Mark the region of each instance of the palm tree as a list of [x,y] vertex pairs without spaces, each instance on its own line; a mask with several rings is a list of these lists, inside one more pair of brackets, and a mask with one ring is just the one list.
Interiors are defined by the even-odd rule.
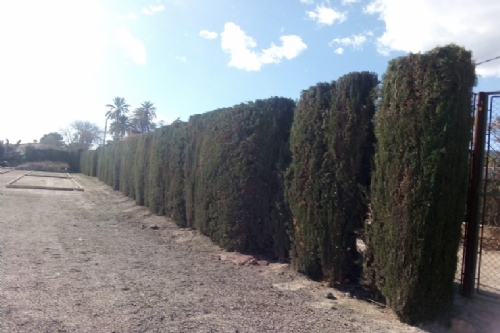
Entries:
[[111,123],[110,128],[110,132],[113,133],[113,137],[115,141],[117,141],[121,138],[125,137],[125,136],[131,128],[132,130],[132,125],[129,119],[126,115],[121,115],[118,119]]
[[128,105],[123,97],[115,97],[113,100],[113,104],[109,104],[105,105],[110,109],[106,112],[106,122],[104,139],[106,136],[107,124],[107,120],[110,119],[113,121],[110,127],[110,131],[112,134],[115,141],[125,136],[126,132],[122,132],[121,130],[125,125],[129,121],[125,121],[122,117],[124,116],[128,120],[127,114],[129,113],[128,107],[131,105]]
[[134,110],[133,117],[133,122],[137,130],[143,133],[148,132],[154,129],[155,127],[154,119],[156,118],[156,108],[152,102],[148,101],[144,101],[140,107]]

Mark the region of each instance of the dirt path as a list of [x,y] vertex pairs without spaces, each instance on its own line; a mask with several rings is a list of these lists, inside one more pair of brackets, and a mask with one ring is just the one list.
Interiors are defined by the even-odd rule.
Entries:
[[[0,277],[0,325],[4,332],[177,332],[246,332],[423,332],[423,330],[398,323],[392,316],[375,306],[353,299],[296,274],[285,265],[276,263],[268,265],[237,265],[229,260],[219,260],[232,255],[224,252],[195,231],[181,230],[166,218],[152,215],[143,207],[137,207],[134,202],[92,178],[75,174],[76,180],[86,192],[68,192],[41,190],[7,189],[3,186],[23,173],[17,170],[0,176]],[[432,326],[424,331],[432,332],[449,332],[445,328]],[[333,292],[337,300],[325,299],[325,292]],[[157,224],[159,230],[150,229],[151,224]]]

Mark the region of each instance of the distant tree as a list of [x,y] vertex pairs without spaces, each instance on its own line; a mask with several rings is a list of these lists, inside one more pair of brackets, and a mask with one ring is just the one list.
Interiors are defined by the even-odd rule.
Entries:
[[125,137],[128,132],[134,128],[130,120],[126,115],[122,115],[115,121],[111,123],[110,127],[110,131],[113,135],[114,140],[117,141],[121,138]]
[[59,148],[64,148],[65,146],[64,140],[63,136],[59,133],[55,132],[51,132],[51,133],[46,134],[40,139],[40,143]]
[[154,119],[156,119],[156,108],[153,103],[148,101],[144,101],[140,107],[134,110],[133,115],[131,122],[136,130],[142,133],[150,132],[156,128],[156,124],[154,123]]
[[0,141],[0,164],[4,161],[10,164],[14,164],[15,165],[20,160],[21,156],[18,152],[18,148],[21,142],[21,140],[17,141],[17,143],[13,145],[9,143],[11,142],[7,139],[6,138],[5,143],[1,140]]
[[[125,136],[127,130],[123,130],[126,123],[129,123],[122,117],[127,117],[129,110],[130,105],[128,105],[123,97],[115,97],[112,104],[105,105],[110,109],[106,113],[107,119],[112,120],[110,127],[110,131],[115,141]],[[105,129],[105,137],[107,129]]]
[[61,134],[62,133],[65,139],[66,143],[68,149],[80,149],[87,150],[100,141],[102,131],[97,125],[87,121],[75,121],[67,127],[61,130]]

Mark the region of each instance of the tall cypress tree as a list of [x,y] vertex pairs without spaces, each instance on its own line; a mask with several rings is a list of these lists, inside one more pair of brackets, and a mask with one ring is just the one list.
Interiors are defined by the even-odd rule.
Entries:
[[326,136],[326,144],[327,150],[319,177],[324,185],[323,192],[321,196],[322,226],[320,233],[322,242],[320,246],[322,257],[323,272],[329,279],[331,284],[341,284],[358,280],[361,270],[356,244],[357,231],[363,228],[363,224],[368,210],[368,200],[367,196],[370,184],[374,146],[373,118],[375,112],[374,97],[374,89],[378,83],[378,78],[376,74],[368,72],[346,74],[337,81],[333,91],[331,107],[327,117]]
[[293,236],[293,255],[295,264],[299,270],[315,278],[327,277],[332,285],[339,284],[358,279],[360,270],[356,248],[356,231],[362,228],[367,209],[367,194],[370,181],[374,139],[372,120],[375,109],[373,99],[373,92],[378,83],[377,75],[367,72],[347,74],[331,84],[321,83],[303,92],[296,111],[292,130],[291,145],[293,160],[288,172],[287,196],[293,216],[294,225]]
[[383,78],[380,106],[375,121],[377,144],[375,159],[375,170],[372,182],[371,202],[373,211],[371,224],[367,225],[368,245],[365,267],[365,276],[368,282],[378,287],[389,304],[404,322],[414,323],[437,315],[452,301],[454,276],[456,268],[461,223],[464,217],[468,169],[468,147],[472,121],[470,107],[473,86],[475,82],[475,69],[471,59],[471,53],[455,45],[448,45],[423,54],[412,54],[391,61]]
[[318,279],[322,277],[322,256],[320,252],[320,233],[322,226],[321,205],[324,185],[319,177],[323,164],[323,158],[327,150],[326,139],[325,141],[326,116],[331,107],[331,95],[335,83],[320,83],[302,92],[294,116],[290,139],[290,148],[292,152],[292,161],[286,175],[286,197],[293,219],[293,229],[291,233],[292,242],[291,253],[293,262],[297,269],[313,278]]

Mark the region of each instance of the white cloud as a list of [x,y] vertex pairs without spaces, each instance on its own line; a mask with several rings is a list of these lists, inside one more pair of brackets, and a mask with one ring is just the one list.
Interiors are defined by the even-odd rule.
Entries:
[[175,59],[179,61],[187,64],[187,58],[184,56],[176,56]]
[[339,44],[345,46],[350,46],[354,49],[358,50],[362,49],[362,46],[367,40],[366,36],[362,34],[357,34],[359,35],[352,35],[352,37],[338,38],[333,39],[330,43],[330,46],[333,46],[335,44]]
[[[496,0],[476,0],[473,4],[469,2],[452,0],[415,0],[411,1],[391,0],[374,0],[364,8],[365,13],[379,15],[379,19],[385,22],[385,31],[377,40],[378,52],[387,55],[392,51],[415,52],[425,52],[437,46],[451,43],[455,43],[473,51],[473,58],[480,61],[500,55],[500,29],[498,29],[498,18],[500,14],[500,2]],[[485,77],[490,76],[500,77],[500,61],[493,61],[477,67],[477,73]]]
[[347,20],[347,14],[345,13],[338,12],[331,8],[327,7],[323,5],[317,5],[315,11],[307,11],[306,13],[308,16],[310,18],[317,21],[318,24],[325,25],[333,25],[337,20],[339,24]]
[[146,49],[145,49],[144,45],[141,40],[135,37],[131,34],[129,30],[124,27],[116,31],[115,36],[120,46],[126,50],[126,56],[136,63],[140,65],[145,65],[147,61]]
[[339,54],[339,55],[343,54],[344,50],[342,47],[337,48],[335,51],[334,49],[334,53]]
[[357,3],[361,1],[359,0],[342,0],[342,5],[346,6],[347,5],[353,3]]
[[314,0],[300,0],[301,3],[308,4],[313,4],[314,2]]
[[294,58],[298,56],[301,52],[307,48],[306,44],[302,40],[299,36],[293,35],[279,37],[282,42],[282,46],[276,46],[273,42],[271,47],[262,51],[261,58],[261,62],[265,64],[272,63],[279,63],[283,57],[289,60]]
[[166,8],[162,5],[154,6],[153,5],[149,5],[149,8],[144,8],[142,9],[142,13],[146,15],[152,15],[158,12],[160,12],[164,10]]
[[136,14],[132,12],[131,12],[126,15],[124,17],[131,20],[137,20],[138,18]]
[[206,39],[214,39],[218,37],[218,34],[216,32],[212,32],[207,30],[201,30],[199,33],[200,36]]
[[280,63],[283,58],[290,60],[296,57],[308,47],[300,37],[295,35],[283,36],[279,37],[283,45],[277,46],[273,44],[268,48],[263,50],[259,53],[252,50],[258,45],[253,38],[249,36],[237,25],[231,22],[225,24],[224,30],[221,34],[221,46],[223,51],[230,54],[229,66],[250,71],[259,71],[264,64]]

